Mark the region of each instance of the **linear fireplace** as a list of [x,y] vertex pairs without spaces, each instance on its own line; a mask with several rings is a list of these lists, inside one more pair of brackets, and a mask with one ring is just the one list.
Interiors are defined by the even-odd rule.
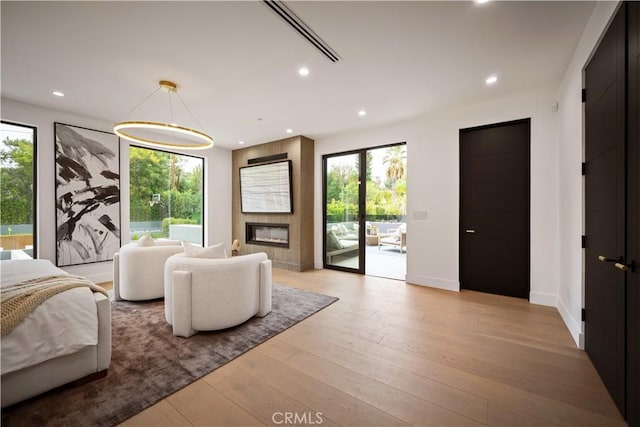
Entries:
[[246,243],[249,244],[275,246],[280,247],[289,248],[289,224],[250,223],[246,222]]

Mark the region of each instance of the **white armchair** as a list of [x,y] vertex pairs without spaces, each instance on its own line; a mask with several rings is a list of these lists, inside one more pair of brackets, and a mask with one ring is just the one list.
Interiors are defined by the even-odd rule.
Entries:
[[123,245],[118,253],[114,255],[113,265],[114,271],[114,296],[116,300],[127,300],[136,301],[160,298],[164,297],[164,266],[166,259],[175,254],[184,251],[179,240],[156,240],[146,239],[146,242],[133,242]]
[[165,264],[165,314],[167,322],[173,326],[173,334],[177,336],[188,337],[199,331],[217,330],[232,327],[244,322],[254,316],[265,317],[272,309],[272,270],[271,262],[265,253],[256,253],[248,255],[215,259],[189,257],[184,254],[177,254],[168,258]]

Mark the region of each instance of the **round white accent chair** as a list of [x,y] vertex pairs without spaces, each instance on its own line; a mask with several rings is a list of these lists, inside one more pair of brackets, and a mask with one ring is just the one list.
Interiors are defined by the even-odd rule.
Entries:
[[167,322],[172,325],[174,336],[189,337],[199,331],[208,331],[228,328],[242,323],[254,316],[265,317],[272,309],[272,265],[266,254],[262,252],[247,255],[215,259],[190,257],[183,253],[170,256],[165,263],[165,314]]
[[160,298],[164,297],[164,263],[170,256],[184,251],[179,240],[161,240],[141,239],[140,241],[128,243],[122,246],[119,252],[115,254],[113,263],[114,273],[114,300],[122,300],[139,301]]

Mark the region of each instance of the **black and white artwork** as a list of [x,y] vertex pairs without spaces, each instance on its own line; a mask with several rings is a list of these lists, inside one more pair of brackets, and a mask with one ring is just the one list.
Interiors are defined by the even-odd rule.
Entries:
[[120,245],[119,138],[114,134],[55,122],[56,178],[56,238],[57,266],[67,266],[112,260]]

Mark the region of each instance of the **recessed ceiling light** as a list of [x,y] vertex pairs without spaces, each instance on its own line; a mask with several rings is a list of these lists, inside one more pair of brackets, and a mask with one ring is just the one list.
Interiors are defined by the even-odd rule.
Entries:
[[309,75],[310,72],[308,68],[304,67],[301,67],[298,71],[299,74],[303,76],[305,76]]
[[485,81],[487,85],[491,85],[497,82],[498,79],[497,76],[493,75],[493,76],[488,77]]
[[239,146],[240,145],[244,145],[246,143],[243,141],[238,141]]
[[286,129],[286,133],[292,133],[293,132],[292,129]]
[[53,91],[52,93],[54,96],[63,97],[65,96],[63,92],[57,91]]
[[358,110],[358,115],[361,116],[365,116],[367,114],[365,110],[360,110],[359,112]]
[[490,1],[491,0],[473,0],[478,4],[484,4]]

